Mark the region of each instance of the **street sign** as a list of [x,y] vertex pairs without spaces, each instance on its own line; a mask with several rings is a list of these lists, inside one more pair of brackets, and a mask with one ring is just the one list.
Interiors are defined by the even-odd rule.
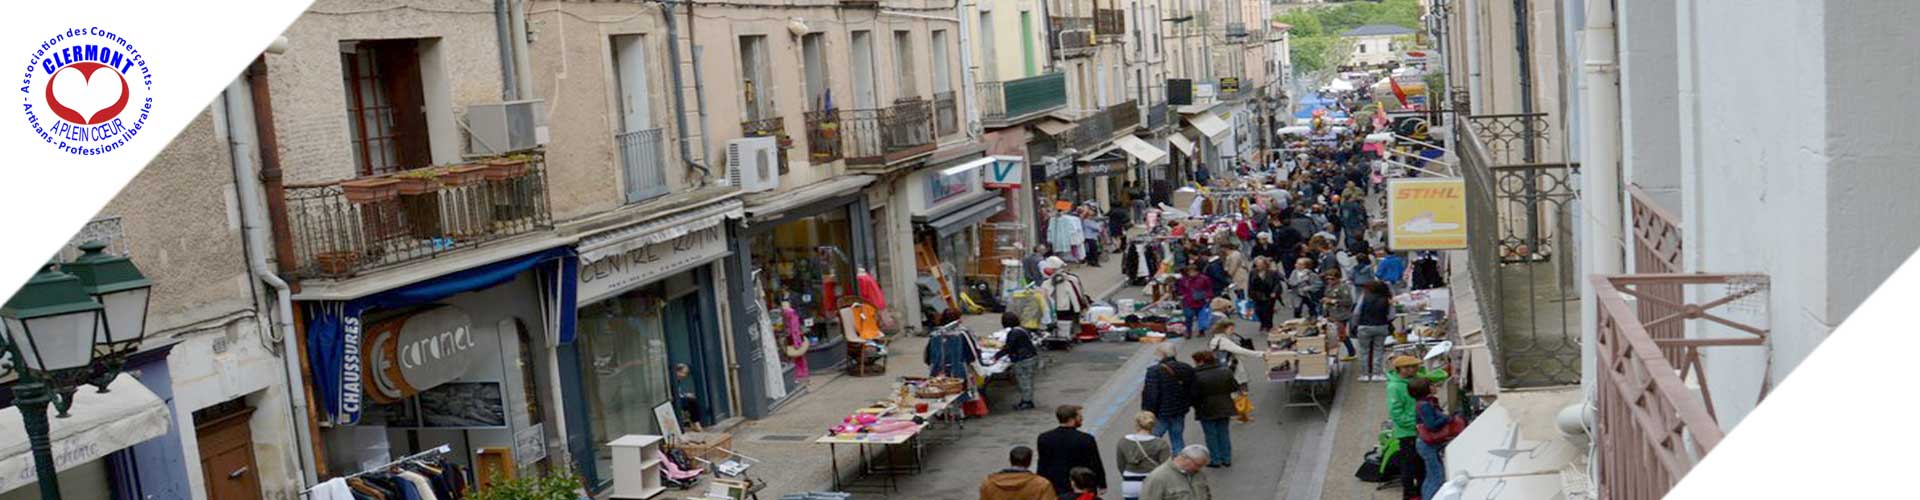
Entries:
[[983,183],[984,187],[990,189],[1013,189],[1021,187],[1022,183],[1021,171],[1023,170],[1023,160],[1015,157],[996,157],[996,161],[985,169],[987,174]]
[[1463,249],[1467,247],[1466,191],[1463,179],[1394,179],[1389,181],[1387,188],[1389,220],[1388,246],[1395,251],[1420,250],[1444,250]]

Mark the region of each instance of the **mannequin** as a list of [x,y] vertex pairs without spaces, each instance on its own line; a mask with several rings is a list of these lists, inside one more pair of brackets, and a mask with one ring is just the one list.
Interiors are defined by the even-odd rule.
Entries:
[[780,310],[783,320],[787,343],[786,353],[795,366],[795,377],[800,378],[808,378],[810,374],[805,354],[810,346],[808,340],[804,337],[800,318],[790,301],[782,301]]

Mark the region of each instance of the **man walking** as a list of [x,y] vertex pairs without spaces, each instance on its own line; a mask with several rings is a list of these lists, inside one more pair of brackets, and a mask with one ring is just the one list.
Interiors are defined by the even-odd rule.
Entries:
[[1004,359],[1013,363],[1013,370],[1021,400],[1014,406],[1014,410],[1033,409],[1034,378],[1038,363],[1038,349],[1031,333],[1021,326],[1022,320],[1018,314],[1011,312],[1004,312],[1002,319],[1002,325],[1007,331],[1004,348],[998,351],[993,358],[996,362]]
[[1191,366],[1179,361],[1172,346],[1163,343],[1155,350],[1161,361],[1148,368],[1143,387],[1142,410],[1152,412],[1157,419],[1153,435],[1167,437],[1175,450],[1185,446],[1183,436],[1186,415],[1192,407],[1191,386],[1196,371]]
[[979,500],[1053,500],[1057,498],[1052,485],[1048,480],[1030,471],[1034,456],[1034,450],[1025,446],[1014,446],[1009,453],[1010,467],[989,475],[981,484],[979,491]]
[[1041,264],[1048,257],[1049,249],[1048,245],[1044,243],[1040,243],[1035,245],[1032,252],[1022,258],[1023,275],[1028,283],[1040,283],[1044,277],[1041,270]]
[[1209,450],[1203,445],[1192,445],[1181,449],[1180,453],[1157,468],[1147,476],[1142,488],[1141,500],[1212,500],[1210,486],[1203,470],[1209,463]]
[[1106,490],[1105,468],[1101,460],[1096,439],[1091,435],[1079,430],[1082,423],[1082,408],[1077,405],[1060,405],[1055,412],[1060,426],[1039,435],[1036,441],[1039,453],[1038,473],[1051,483],[1057,496],[1063,500],[1071,500],[1073,493],[1070,486],[1070,472],[1077,467],[1084,467],[1094,472],[1096,488],[1102,491]]

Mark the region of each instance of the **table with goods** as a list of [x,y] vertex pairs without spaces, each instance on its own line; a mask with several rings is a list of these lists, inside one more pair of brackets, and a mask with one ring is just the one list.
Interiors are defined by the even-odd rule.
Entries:
[[897,491],[896,476],[920,473],[924,462],[924,434],[937,422],[959,420],[957,401],[966,390],[965,381],[943,377],[925,378],[903,377],[889,397],[854,411],[812,442],[828,446],[832,471],[833,490],[843,491],[837,448],[843,445],[858,447],[859,476],[881,476],[883,491]]

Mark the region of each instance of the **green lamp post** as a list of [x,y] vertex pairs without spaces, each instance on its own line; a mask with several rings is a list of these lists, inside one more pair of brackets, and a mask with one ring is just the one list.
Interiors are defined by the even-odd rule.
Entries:
[[60,419],[67,417],[77,387],[91,383],[103,389],[118,373],[127,355],[137,348],[142,334],[151,283],[125,258],[104,255],[105,246],[96,242],[82,246],[83,256],[65,266],[69,274],[50,262],[0,308],[0,343],[19,377],[12,390],[30,440],[42,499],[60,500],[56,465],[51,452],[49,423],[45,412],[51,403]]

